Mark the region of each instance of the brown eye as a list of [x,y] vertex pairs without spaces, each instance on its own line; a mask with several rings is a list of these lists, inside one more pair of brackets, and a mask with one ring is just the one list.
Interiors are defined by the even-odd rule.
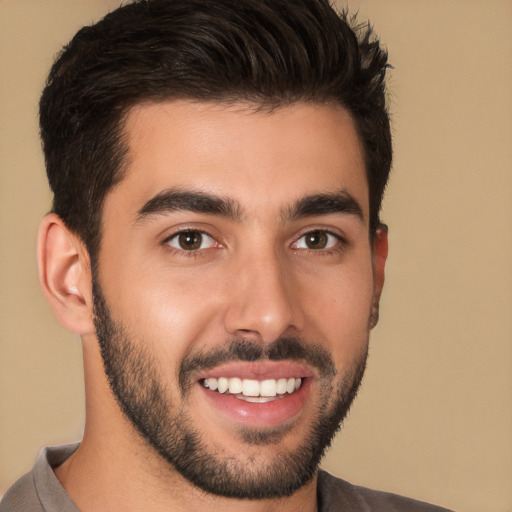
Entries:
[[185,250],[195,250],[200,248],[202,240],[202,235],[197,232],[185,232],[178,235],[178,243],[180,247]]
[[322,230],[315,230],[305,234],[295,242],[294,247],[296,249],[321,250],[329,249],[335,247],[339,243],[340,239],[336,236],[326,231]]
[[213,246],[215,242],[213,238],[205,233],[198,231],[183,231],[171,237],[166,243],[173,248],[185,251],[194,251],[209,248]]
[[327,233],[320,231],[316,231],[309,233],[305,236],[305,242],[306,246],[310,249],[325,249],[329,241]]

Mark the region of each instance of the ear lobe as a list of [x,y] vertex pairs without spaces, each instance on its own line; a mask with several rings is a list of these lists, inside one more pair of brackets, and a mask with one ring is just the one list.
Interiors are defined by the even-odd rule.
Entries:
[[80,239],[66,227],[62,220],[55,214],[49,214],[42,221],[39,229],[37,257],[38,261],[40,285],[59,322],[72,332],[80,334],[87,334],[95,331],[92,319],[92,301],[90,264],[88,254]]
[[384,224],[380,224],[373,237],[372,245],[373,259],[373,273],[374,289],[370,319],[370,327],[371,329],[377,325],[379,317],[379,305],[385,278],[385,265],[388,253],[388,227]]

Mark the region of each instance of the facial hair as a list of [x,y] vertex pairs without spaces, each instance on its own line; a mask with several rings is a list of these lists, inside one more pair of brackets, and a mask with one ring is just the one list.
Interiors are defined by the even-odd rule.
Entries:
[[[114,396],[122,411],[144,440],[179,473],[194,485],[209,493],[229,498],[264,499],[289,496],[310,481],[315,474],[323,454],[333,439],[348,411],[360,385],[366,365],[367,345],[349,370],[340,376],[329,352],[319,345],[314,345],[298,338],[281,338],[266,346],[245,340],[232,339],[218,349],[190,354],[183,358],[179,370],[180,403],[171,402],[169,386],[161,377],[156,354],[152,354],[140,339],[138,344],[124,326],[113,319],[97,279],[93,279],[94,321],[106,375]],[[304,362],[315,367],[319,374],[320,395],[317,400],[316,413],[301,445],[290,451],[276,450],[271,461],[256,461],[252,464],[235,458],[208,444],[207,434],[200,433],[185,410],[194,382],[191,374],[230,361],[291,360]],[[278,444],[290,430],[288,426],[265,429],[240,428],[239,439],[248,446]]]

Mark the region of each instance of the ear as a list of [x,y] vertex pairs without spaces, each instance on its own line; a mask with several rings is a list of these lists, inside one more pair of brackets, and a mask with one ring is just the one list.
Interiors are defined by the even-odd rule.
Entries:
[[372,241],[373,263],[373,274],[374,288],[370,319],[370,329],[377,325],[379,317],[379,307],[380,299],[384,283],[385,273],[385,265],[388,253],[388,227],[384,224],[380,224],[375,233]]
[[90,263],[89,256],[82,241],[66,227],[62,220],[54,213],[47,215],[42,221],[39,229],[37,254],[40,285],[57,318],[61,324],[71,331],[78,334],[88,334],[95,331],[92,319],[92,293]]

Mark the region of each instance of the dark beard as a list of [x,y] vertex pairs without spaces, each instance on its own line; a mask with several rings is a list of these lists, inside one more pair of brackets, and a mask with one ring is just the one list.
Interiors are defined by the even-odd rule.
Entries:
[[[227,361],[288,360],[302,360],[315,367],[319,371],[321,395],[318,400],[316,418],[300,447],[290,452],[276,451],[272,462],[261,464],[249,457],[245,463],[207,445],[183,407],[179,409],[170,402],[167,387],[159,378],[156,357],[145,349],[144,343],[135,344],[123,328],[113,320],[98,282],[93,279],[94,320],[106,374],[113,393],[121,409],[146,442],[150,445],[184,477],[196,486],[209,493],[225,497],[252,499],[276,498],[290,495],[308,482],[316,472],[322,456],[338,430],[355,397],[364,373],[367,349],[343,378],[338,377],[332,357],[323,347],[307,344],[298,338],[282,338],[269,345],[265,346],[242,340],[234,340],[226,344],[226,348],[188,356],[183,359],[179,371],[179,384],[183,404],[186,404],[193,381],[191,375],[198,369],[206,369]],[[276,444],[291,430],[289,426],[267,429],[240,428],[238,435],[249,446]]]

